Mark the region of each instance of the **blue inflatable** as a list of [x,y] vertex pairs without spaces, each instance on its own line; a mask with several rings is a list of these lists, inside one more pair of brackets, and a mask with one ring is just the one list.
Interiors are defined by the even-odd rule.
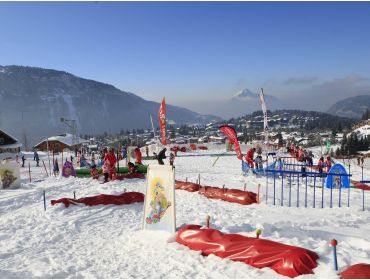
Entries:
[[339,164],[334,164],[329,171],[328,175],[327,173],[326,186],[328,188],[348,188],[350,187],[350,183],[349,176],[345,176],[333,175],[331,174],[339,174],[348,175],[343,165]]

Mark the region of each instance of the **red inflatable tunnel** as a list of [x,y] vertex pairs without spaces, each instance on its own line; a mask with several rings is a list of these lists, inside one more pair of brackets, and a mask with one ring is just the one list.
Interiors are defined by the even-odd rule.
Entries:
[[257,196],[255,193],[236,189],[232,189],[213,187],[205,186],[200,188],[199,193],[211,199],[219,199],[230,202],[235,203],[237,203],[245,205],[249,205],[255,203],[257,203]]
[[175,189],[185,190],[191,192],[195,192],[199,191],[200,186],[198,184],[189,182],[176,181],[175,184]]
[[345,279],[370,279],[370,264],[359,263],[361,264],[356,264],[348,268],[340,273],[340,278]]
[[84,205],[92,206],[101,204],[105,205],[112,204],[119,205],[126,204],[130,204],[138,202],[144,202],[144,194],[137,192],[126,192],[119,195],[111,195],[101,194],[97,196],[85,197],[78,199],[63,198],[56,200],[51,200],[51,206],[60,203],[64,203],[65,207],[69,207],[69,205],[77,205],[81,203],[86,204]]
[[302,248],[283,244],[272,241],[261,239],[251,238],[236,234],[226,234],[214,229],[202,229],[197,225],[186,225],[179,230],[176,239],[177,242],[186,246],[193,250],[200,251],[206,256],[213,254],[219,257],[229,259],[233,261],[238,261],[243,262],[257,268],[262,268],[269,267],[278,273],[292,278],[304,274],[313,274],[312,269],[318,266],[316,262],[318,255],[312,251]]

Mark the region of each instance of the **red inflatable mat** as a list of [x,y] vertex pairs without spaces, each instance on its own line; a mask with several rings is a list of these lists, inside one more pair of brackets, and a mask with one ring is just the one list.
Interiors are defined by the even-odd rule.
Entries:
[[369,190],[370,192],[370,186],[364,183],[362,183],[357,181],[351,180],[351,183],[354,187],[355,185],[355,188],[364,190],[368,191]]
[[201,194],[211,199],[219,199],[230,202],[235,203],[246,205],[257,203],[257,197],[256,193],[235,189],[231,189],[214,187],[204,186],[199,189],[199,194]]
[[65,207],[69,207],[69,205],[77,205],[81,203],[86,204],[84,205],[92,206],[101,204],[105,205],[112,204],[118,205],[127,204],[131,204],[137,202],[144,202],[144,194],[137,192],[126,192],[119,195],[111,195],[101,194],[96,196],[79,198],[79,199],[62,198],[57,200],[51,200],[51,206],[60,203],[64,203]]
[[199,191],[200,185],[199,185],[195,183],[188,182],[176,181],[175,184],[175,189],[185,190],[190,192],[194,192]]
[[278,273],[292,278],[304,274],[313,274],[312,268],[318,267],[316,261],[319,258],[317,254],[309,250],[262,239],[251,238],[236,234],[226,234],[214,229],[202,229],[197,225],[186,225],[179,230],[176,239],[177,242],[186,246],[193,250],[200,251],[206,256],[212,254],[222,258],[226,258],[235,261],[243,262],[257,268],[262,268],[269,267]]
[[356,264],[348,268],[340,273],[340,278],[345,279],[370,279],[370,264],[359,263],[361,264]]
[[132,179],[145,179],[145,174],[139,173],[127,173],[129,174],[117,175],[116,178],[117,180]]

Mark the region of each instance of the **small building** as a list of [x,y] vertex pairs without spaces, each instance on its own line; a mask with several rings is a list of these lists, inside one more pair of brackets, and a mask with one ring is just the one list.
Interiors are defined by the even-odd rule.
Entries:
[[57,136],[53,136],[43,140],[41,142],[34,146],[34,149],[36,149],[40,151],[47,151],[47,150],[55,152],[61,152],[65,149],[72,151],[76,150],[74,149],[79,149],[84,143],[88,143],[89,141],[78,137],[74,137],[74,135],[66,133]]
[[8,133],[2,130],[0,130],[0,156],[1,158],[12,157],[12,155],[20,153],[20,151],[22,144],[18,142],[16,138],[12,136]]

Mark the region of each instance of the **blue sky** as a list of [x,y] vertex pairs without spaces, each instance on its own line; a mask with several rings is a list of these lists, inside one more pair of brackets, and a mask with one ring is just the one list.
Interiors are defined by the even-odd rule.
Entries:
[[[202,110],[202,105],[211,99],[222,100],[246,87],[257,92],[262,85],[269,93],[279,97],[306,95],[317,87],[321,88],[329,83],[341,82],[356,76],[356,84],[347,96],[368,89],[364,82],[370,77],[370,2],[169,2],[0,2],[0,65],[18,64],[64,70],[79,76],[112,84],[123,90],[132,92],[147,99],[158,101],[165,95],[169,103],[186,106],[197,111]],[[207,108],[206,112],[212,112],[211,108]]]

